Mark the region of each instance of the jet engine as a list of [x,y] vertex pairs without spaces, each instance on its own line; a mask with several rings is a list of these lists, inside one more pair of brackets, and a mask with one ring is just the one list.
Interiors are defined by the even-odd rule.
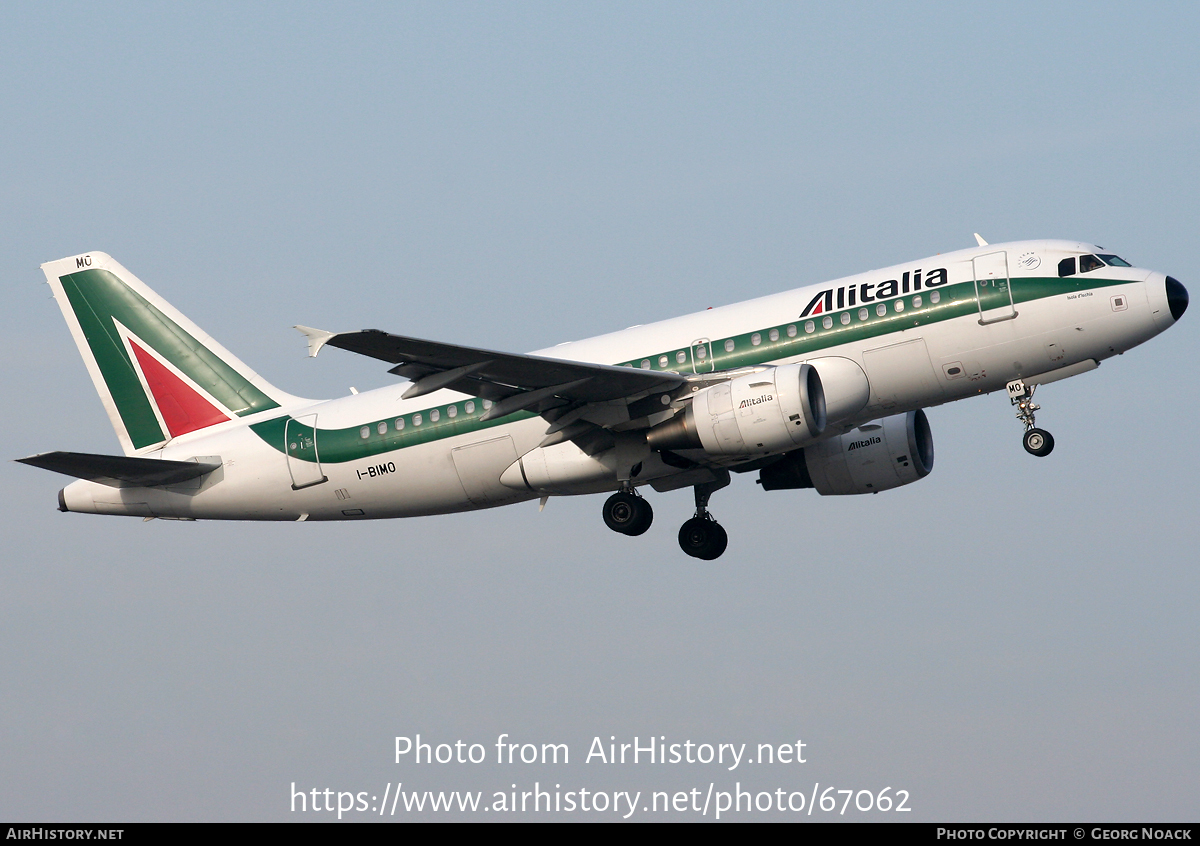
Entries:
[[825,396],[818,370],[808,364],[793,364],[739,377],[699,391],[683,412],[647,432],[647,443],[654,450],[702,449],[711,454],[739,456],[786,451],[815,441],[823,432],[826,422]]
[[870,385],[862,368],[854,361],[845,357],[829,356],[810,360],[806,362],[817,370],[826,400],[827,422],[832,425],[851,419],[866,406],[870,398]]
[[759,482],[765,490],[814,488],[822,495],[841,495],[874,493],[908,484],[924,477],[931,471],[934,459],[933,439],[926,415],[921,409],[871,422],[842,435],[788,454],[779,461],[761,470]]

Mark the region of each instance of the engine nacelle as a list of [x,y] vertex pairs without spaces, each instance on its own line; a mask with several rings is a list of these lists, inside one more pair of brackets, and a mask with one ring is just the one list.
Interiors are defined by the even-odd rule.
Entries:
[[870,398],[870,384],[862,368],[854,361],[845,357],[831,356],[811,360],[807,362],[818,371],[826,403],[827,419],[830,424],[835,424],[852,418],[866,406]]
[[739,377],[698,392],[684,412],[647,432],[647,443],[655,450],[702,449],[713,455],[745,456],[785,451],[814,442],[824,430],[826,421],[825,397],[818,371],[809,364],[793,364]]
[[761,470],[759,482],[765,490],[814,488],[822,495],[841,495],[875,493],[908,484],[924,477],[931,471],[934,459],[933,440],[927,418],[921,409],[870,422],[849,432],[787,455],[781,460]]

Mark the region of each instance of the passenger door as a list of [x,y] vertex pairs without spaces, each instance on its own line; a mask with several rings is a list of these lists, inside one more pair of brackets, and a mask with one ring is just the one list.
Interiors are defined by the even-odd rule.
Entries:
[[317,445],[317,415],[313,414],[287,420],[285,431],[285,450],[289,469],[293,481],[292,488],[297,490],[325,482],[327,478],[323,473],[319,460]]
[[984,325],[1015,318],[1017,314],[1013,300],[1006,251],[999,251],[974,257],[973,268],[979,315],[979,323]]

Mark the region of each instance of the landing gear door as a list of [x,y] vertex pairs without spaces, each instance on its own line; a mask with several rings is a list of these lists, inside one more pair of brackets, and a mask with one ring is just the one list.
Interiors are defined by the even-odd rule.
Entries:
[[999,251],[975,257],[973,261],[973,268],[980,324],[988,324],[1015,318],[1017,314],[1013,300],[1006,251]]
[[327,478],[323,473],[319,460],[317,444],[317,415],[314,414],[288,420],[285,431],[285,449],[289,468],[293,482],[292,487],[297,490],[325,482]]
[[694,373],[698,374],[712,372],[716,369],[713,360],[710,338],[700,338],[691,343],[691,361]]

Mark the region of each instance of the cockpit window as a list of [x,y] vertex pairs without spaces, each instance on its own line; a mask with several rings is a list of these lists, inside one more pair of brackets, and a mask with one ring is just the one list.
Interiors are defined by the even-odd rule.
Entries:
[[1102,254],[1097,256],[1107,264],[1116,267],[1131,267],[1131,265],[1126,261],[1115,255],[1109,254]]
[[1060,277],[1066,277],[1075,275],[1076,271],[1076,258],[1073,256],[1064,259],[1059,262],[1058,269],[1058,273]]
[[1096,256],[1091,254],[1081,256],[1079,262],[1079,269],[1080,273],[1086,273],[1100,268],[1104,266],[1104,262]]

